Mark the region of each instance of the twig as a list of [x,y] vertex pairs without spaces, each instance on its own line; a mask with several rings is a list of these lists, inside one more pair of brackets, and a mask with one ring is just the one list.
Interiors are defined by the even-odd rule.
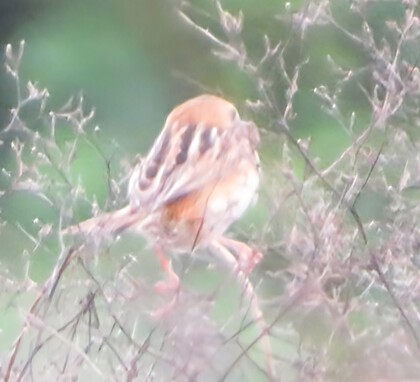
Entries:
[[[237,260],[227,248],[215,240],[212,244],[215,253],[220,256],[223,261],[228,264],[235,274],[238,280],[243,287],[244,294],[248,299],[250,306],[251,312],[256,323],[261,331],[261,335],[254,340],[246,349],[250,349],[256,344],[261,341],[266,358],[267,364],[267,371],[270,381],[274,381],[279,382],[280,380],[278,376],[277,377],[273,363],[273,356],[268,327],[265,321],[263,313],[259,304],[259,299],[248,277],[240,268]],[[230,372],[226,370],[226,376]],[[235,363],[240,360],[238,359]]]

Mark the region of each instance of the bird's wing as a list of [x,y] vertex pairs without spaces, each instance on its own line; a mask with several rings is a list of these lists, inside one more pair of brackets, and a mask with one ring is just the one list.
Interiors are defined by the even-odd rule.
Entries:
[[131,178],[130,187],[130,199],[139,205],[150,206],[154,209],[189,194],[194,191],[223,178],[229,154],[224,148],[227,138],[227,131],[216,126],[207,126],[201,123],[178,126],[177,122],[173,125],[168,125],[164,130],[149,154],[144,161],[136,170],[137,174]]
[[[131,205],[143,207],[148,210],[158,209],[164,205],[195,191],[207,187],[225,177],[227,171],[232,171],[236,155],[253,155],[249,139],[249,125],[240,120],[237,110],[232,104],[221,98],[210,95],[203,95],[185,102],[177,107],[169,114],[163,130],[146,158],[135,170],[131,178],[129,186],[129,194]],[[232,145],[237,147],[232,151]]]

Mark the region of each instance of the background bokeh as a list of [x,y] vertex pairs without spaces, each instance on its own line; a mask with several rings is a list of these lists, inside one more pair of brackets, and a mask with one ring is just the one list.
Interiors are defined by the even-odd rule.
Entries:
[[[401,114],[391,112],[392,107],[374,108],[384,100],[403,97],[411,91],[413,101],[418,95],[413,85],[420,54],[420,40],[407,32],[399,46],[399,32],[392,26],[404,24],[409,8],[418,16],[418,5],[409,1],[317,1],[228,0],[221,2],[223,9],[243,18],[242,33],[223,33],[223,12],[214,1],[124,0],[31,0],[0,1],[0,56],[3,68],[0,72],[0,263],[5,283],[0,288],[0,359],[6,359],[40,285],[51,276],[60,256],[61,238],[47,236],[60,226],[83,220],[99,210],[109,210],[124,204],[128,170],[145,154],[159,132],[169,111],[184,100],[202,93],[216,93],[232,101],[245,116],[257,122],[262,136],[261,154],[264,176],[259,201],[233,229],[234,235],[263,247],[266,257],[253,276],[260,298],[268,307],[268,315],[282,324],[273,330],[274,350],[285,380],[371,380],[382,377],[414,378],[420,369],[412,348],[406,358],[397,344],[400,339],[416,348],[403,320],[392,296],[369,258],[372,247],[382,255],[399,251],[406,262],[394,270],[388,258],[381,265],[395,286],[408,285],[397,297],[406,298],[413,317],[417,311],[417,235],[405,238],[402,233],[415,232],[416,213],[398,194],[409,190],[410,202],[417,202],[416,159],[419,121],[413,117],[415,107],[409,102]],[[175,264],[185,285],[193,291],[176,309],[179,315],[202,327],[200,341],[211,340],[214,328],[202,317],[208,307],[199,293],[211,300],[214,317],[232,326],[241,320],[232,301],[241,300],[241,286],[224,288],[226,274],[207,266],[212,261],[182,259]],[[124,283],[119,272],[144,246],[143,239],[129,236],[104,250],[91,263],[99,278]],[[21,87],[28,81],[49,92],[45,104],[37,101],[19,104],[22,97],[10,72],[5,69],[7,43],[17,55],[22,39],[26,42],[18,74]],[[148,248],[129,272],[140,284],[153,285],[160,270]],[[46,138],[56,117],[53,143],[35,138],[16,156],[15,139],[26,140],[27,133],[7,128],[16,107],[23,125]],[[139,315],[147,322],[139,326],[140,336],[152,331],[148,311],[151,292],[139,308],[130,302],[120,308],[129,318]],[[359,245],[357,224],[337,207],[348,195],[370,241],[368,246]],[[68,304],[75,304],[83,278],[79,269],[61,284]],[[229,58],[205,35],[206,30],[246,53],[243,57]],[[286,306],[303,279],[310,281],[297,294],[304,302],[284,318],[272,307]],[[397,51],[403,81],[395,89],[387,71]],[[313,172],[303,154],[307,156],[338,190],[338,198]],[[227,380],[267,380],[253,370]],[[292,105],[292,114],[286,116],[288,133],[279,129],[281,113]],[[46,165],[32,153],[48,153],[57,167]],[[267,87],[272,105],[255,106]],[[81,118],[94,110],[83,131],[77,131]],[[401,139],[382,162],[378,158],[396,139]],[[280,54],[258,60],[279,43]],[[185,11],[202,31],[186,22],[179,10]],[[393,337],[387,342],[387,329],[398,324]],[[219,380],[210,373],[198,381]],[[14,182],[22,164],[24,178]],[[389,317],[376,331],[378,318]],[[388,113],[383,121],[377,122],[379,112]],[[303,277],[312,267],[317,276]],[[69,284],[77,297],[64,292]],[[413,332],[419,331],[418,319],[414,319]],[[179,326],[166,322],[169,331]],[[359,194],[349,192],[360,185]],[[261,64],[250,69],[249,62]],[[377,160],[381,168],[373,172]],[[52,320],[54,328],[61,316]],[[319,15],[328,8],[331,14]]]
[[[217,93],[231,100],[245,113],[244,101],[257,99],[256,84],[233,63],[227,62],[212,54],[212,43],[183,22],[178,11],[178,3],[161,0],[117,2],[110,0],[64,2],[32,1],[4,2],[1,9],[1,41],[16,46],[25,39],[25,52],[20,71],[21,82],[32,81],[49,90],[48,108],[56,110],[66,104],[71,97],[83,96],[83,110],[95,109],[94,124],[98,125],[105,140],[114,141],[119,150],[112,146],[103,148],[111,167],[120,160],[120,151],[135,161],[136,155],[146,153],[161,127],[168,112],[176,105],[188,98],[204,92]],[[252,1],[226,1],[223,6],[235,13],[242,11],[246,15],[243,36],[246,42],[249,56],[257,58],[262,54],[264,35],[274,41],[291,41],[287,55],[289,68],[303,60],[309,59],[300,75],[299,89],[294,101],[295,116],[291,123],[295,137],[311,139],[310,152],[325,165],[332,162],[351,142],[350,136],[331,115],[322,110],[319,98],[313,93],[316,87],[329,82],[330,70],[325,60],[327,54],[340,63],[358,66],[369,58],[345,39],[331,32],[331,28],[314,28],[304,39],[294,30],[292,13],[305,5],[300,2],[277,2],[265,1],[257,5]],[[102,160],[93,149],[81,147],[72,166],[75,178],[80,176],[87,194],[91,199],[95,196],[102,207],[109,196],[106,185],[106,170]],[[362,129],[369,118],[370,106],[361,101],[361,91],[350,85],[345,96],[344,111],[358,112],[354,130]],[[1,104],[0,120],[5,127],[16,98],[16,92],[6,72],[2,71],[0,79]],[[192,11],[209,27],[218,27],[217,11],[213,3],[204,1],[192,2]],[[273,73],[275,96],[280,108],[284,107],[287,84]],[[32,221],[36,215],[28,217],[28,209],[10,205],[17,220]],[[402,7],[385,10],[388,16],[399,17],[402,11]],[[263,159],[275,158],[277,152],[263,148]],[[268,120],[257,120],[263,130],[273,129]],[[0,150],[0,163],[7,163],[7,150]],[[37,122],[28,110],[28,119],[34,129]],[[276,20],[281,17],[292,20],[282,24]],[[372,20],[379,18],[374,10],[370,10]],[[297,172],[303,164],[296,160]],[[89,216],[90,211],[82,212],[82,217]],[[66,131],[59,131],[57,136],[66,135]],[[3,206],[4,213],[8,214],[8,206]]]

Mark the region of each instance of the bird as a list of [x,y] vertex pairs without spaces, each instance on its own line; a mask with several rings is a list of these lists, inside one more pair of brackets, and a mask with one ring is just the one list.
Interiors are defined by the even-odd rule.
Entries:
[[167,256],[168,252],[192,252],[199,249],[228,249],[234,256],[240,269],[248,274],[262,258],[262,254],[244,243],[224,235],[230,226],[241,217],[256,197],[260,182],[260,162],[258,152],[260,137],[258,127],[251,121],[241,119],[237,109],[232,103],[216,95],[204,94],[188,100],[174,108],[168,116],[162,130],[146,156],[134,168],[128,183],[127,205],[119,210],[108,212],[64,229],[65,234],[117,235],[127,230],[139,233],[153,243],[154,249],[171,281],[168,285],[178,285],[179,281]]

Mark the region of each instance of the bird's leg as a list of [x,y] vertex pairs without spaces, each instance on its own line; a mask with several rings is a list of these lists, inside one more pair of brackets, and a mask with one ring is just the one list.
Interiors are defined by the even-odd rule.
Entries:
[[253,248],[242,242],[231,239],[224,236],[218,239],[219,243],[230,250],[234,255],[237,261],[239,268],[246,274],[250,274],[255,267],[261,260],[263,258],[263,254],[259,251]]
[[155,290],[162,294],[170,292],[175,292],[179,290],[180,285],[180,281],[178,276],[173,269],[171,260],[167,257],[163,248],[160,244],[156,244],[154,250],[156,255],[160,261],[161,265],[166,277],[166,280],[161,281],[155,284]]
[[[249,271],[261,260],[262,254],[254,250],[243,243],[226,238],[219,238],[211,243],[210,248],[214,254],[218,257],[233,270],[239,283],[242,284],[244,295],[247,299],[250,307],[250,311],[256,324],[260,329],[260,333],[258,337],[266,358],[267,370],[267,375],[270,382],[280,380],[276,375],[273,360],[273,355],[270,338],[269,326],[265,320],[260,304],[260,300],[254,289],[252,284],[244,267]],[[238,252],[236,258],[230,251],[231,248]],[[241,266],[240,261],[247,263]]]

